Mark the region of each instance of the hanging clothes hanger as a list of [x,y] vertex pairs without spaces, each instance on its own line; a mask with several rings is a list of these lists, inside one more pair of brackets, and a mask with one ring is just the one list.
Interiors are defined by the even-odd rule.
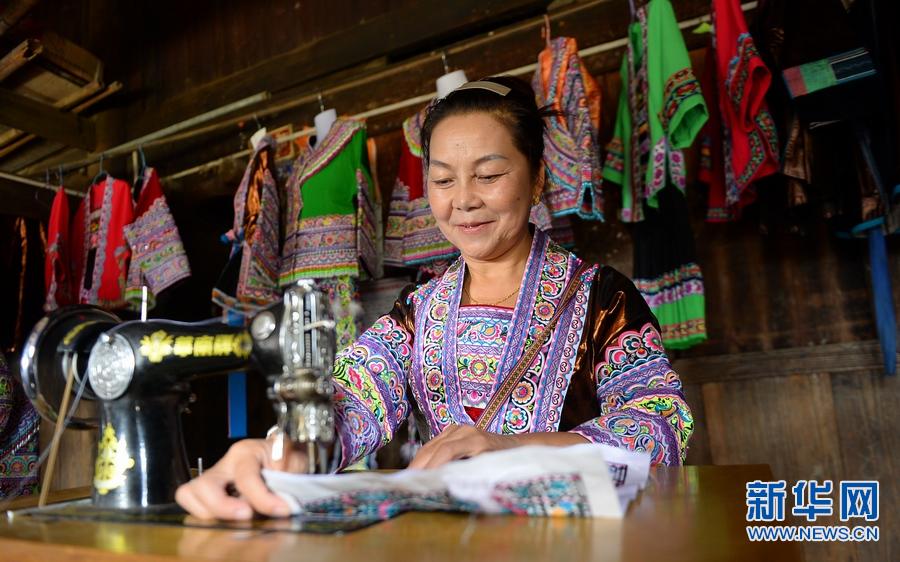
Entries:
[[319,112],[314,118],[314,127],[316,131],[316,136],[314,145],[319,145],[330,131],[337,118],[337,114],[335,109],[326,108],[324,102],[321,92],[317,92],[317,97],[319,108]]
[[90,185],[93,186],[101,180],[108,177],[110,175],[104,170],[103,166],[104,158],[104,154],[101,153],[99,159],[99,170],[92,180]]
[[255,133],[251,136],[250,141],[252,147],[255,151],[261,141],[267,134],[267,129],[260,122],[257,115],[254,112],[253,116],[257,129]]
[[436,86],[437,98],[441,98],[445,97],[456,88],[468,82],[468,78],[463,70],[459,70],[451,71],[447,59],[446,51],[441,51],[441,58],[444,71],[444,74],[436,80]]

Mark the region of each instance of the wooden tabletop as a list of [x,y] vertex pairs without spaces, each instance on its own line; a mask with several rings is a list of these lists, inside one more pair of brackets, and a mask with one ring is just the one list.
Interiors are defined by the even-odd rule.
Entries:
[[0,558],[18,562],[57,561],[102,562],[125,559],[146,561],[199,560],[237,561],[352,560],[404,562],[488,560],[495,561],[563,560],[567,561],[670,560],[790,561],[803,559],[799,543],[750,542],[746,537],[745,482],[772,479],[768,465],[692,466],[677,468],[660,467],[652,471],[649,484],[630,507],[624,520],[541,518],[434,513],[409,513],[345,535],[321,535],[287,532],[243,531],[66,520],[50,522],[28,517],[7,515],[0,520]]

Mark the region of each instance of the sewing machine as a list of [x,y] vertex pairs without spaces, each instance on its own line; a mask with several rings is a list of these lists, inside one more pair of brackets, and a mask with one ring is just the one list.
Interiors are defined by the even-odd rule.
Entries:
[[325,472],[328,462],[328,449],[334,438],[331,375],[335,352],[334,324],[325,295],[307,280],[285,289],[282,300],[255,314],[248,329],[217,323],[185,323],[163,320],[121,322],[113,313],[89,306],[76,306],[58,310],[39,321],[27,340],[21,359],[21,377],[27,394],[41,415],[55,423],[64,400],[67,378],[72,377],[70,394],[81,393],[83,399],[99,402],[99,419],[70,418],[68,427],[98,429],[98,445],[91,500],[94,507],[147,513],[172,509],[176,488],[191,478],[182,433],[181,415],[190,398],[189,382],[196,378],[252,367],[268,378],[280,436],[307,448],[310,472]]

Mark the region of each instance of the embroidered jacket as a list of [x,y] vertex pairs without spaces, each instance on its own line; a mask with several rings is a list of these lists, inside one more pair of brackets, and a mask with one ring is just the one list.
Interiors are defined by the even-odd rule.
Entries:
[[[458,259],[443,275],[418,288],[406,289],[391,312],[381,318],[352,345],[337,355],[335,366],[335,403],[344,467],[390,441],[399,425],[413,412],[422,417],[432,438],[452,423],[473,424],[487,395],[493,394],[538,331],[551,320],[566,285],[581,262],[537,229],[515,310],[495,314],[483,307],[459,307],[465,262]],[[589,440],[649,452],[655,463],[680,464],[694,423],[681,391],[681,381],[670,365],[662,345],[658,324],[632,282],[611,268],[594,266],[583,272],[583,283],[528,371],[489,427],[491,432],[509,434],[545,431],[574,431]],[[477,347],[487,353],[472,353]]]
[[69,269],[71,257],[69,250],[69,220],[70,216],[68,199],[64,189],[61,185],[54,198],[48,225],[47,248],[45,259],[45,285],[46,295],[44,309],[47,313],[60,307],[73,304],[72,285],[71,273]]
[[703,158],[700,179],[710,185],[708,200],[709,204],[707,220],[720,221],[737,218],[741,208],[756,199],[751,183],[757,179],[777,172],[779,168],[777,132],[765,100],[771,80],[771,74],[755,47],[738,0],[714,0],[713,5],[714,32],[712,45],[707,52],[704,88],[713,116],[706,125],[704,142],[711,158]]
[[146,168],[144,173],[135,211],[137,217],[133,223],[125,228],[125,235],[132,252],[131,262],[129,266],[126,290],[126,299],[133,308],[139,309],[142,297],[142,286],[148,286],[149,308],[153,307],[156,296],[179,281],[190,276],[190,268],[175,221],[168,206],[160,184],[157,172],[154,168]]
[[698,81],[693,73],[686,46],[669,0],[652,0],[636,11],[637,21],[630,26],[628,47],[620,71],[622,84],[613,139],[608,144],[603,180],[622,185],[622,206],[620,217],[625,222],[639,222],[644,218],[643,205],[645,201],[652,208],[658,208],[657,194],[670,182],[683,191],[686,187],[683,148],[690,146],[707,119],[707,111]]
[[545,135],[545,157],[549,181],[544,195],[553,216],[577,213],[581,218],[603,220],[603,200],[601,186],[601,168],[598,155],[597,137],[600,119],[601,96],[599,87],[580,59],[576,42],[573,38],[558,37],[539,54],[538,65],[532,83],[539,107],[549,106],[561,113],[549,119]]
[[375,196],[366,154],[366,136],[364,123],[356,120],[338,119],[324,139],[300,155],[294,163],[292,173],[286,188],[286,207],[287,211],[284,248],[282,252],[279,283],[283,286],[302,278],[328,278],[344,276],[358,277],[364,274],[374,277],[380,277],[382,265],[377,216],[381,212]]
[[213,289],[212,301],[225,309],[241,313],[251,313],[276,301],[280,295],[278,288],[279,256],[279,196],[274,169],[274,156],[275,140],[269,135],[260,140],[251,158],[234,198],[234,226],[222,237],[233,245],[228,264]]
[[418,266],[447,261],[456,257],[459,252],[444,236],[439,229],[429,206],[423,172],[421,130],[428,108],[426,107],[403,121],[403,138],[397,178],[393,189],[385,235],[385,264],[396,266]]
[[108,177],[91,186],[76,212],[72,226],[72,254],[75,296],[78,303],[96,305],[112,309],[125,306],[125,282],[130,251],[125,241],[124,228],[134,220],[130,186],[124,181]]

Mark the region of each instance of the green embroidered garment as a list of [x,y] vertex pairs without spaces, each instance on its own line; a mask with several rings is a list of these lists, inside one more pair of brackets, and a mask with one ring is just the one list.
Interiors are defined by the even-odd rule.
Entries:
[[620,72],[622,84],[618,105],[614,137],[607,147],[607,156],[603,175],[604,181],[622,185],[622,202],[621,219],[625,222],[639,222],[644,218],[643,201],[651,208],[658,208],[657,195],[669,181],[681,190],[685,188],[684,157],[680,149],[690,146],[707,120],[708,112],[698,82],[691,68],[691,62],[679,27],[669,0],[653,0],[636,11],[636,21],[629,26],[627,52],[623,58]]
[[332,278],[344,276],[358,277],[365,274],[374,277],[380,276],[381,264],[377,223],[378,209],[366,149],[366,133],[364,123],[355,120],[338,119],[324,139],[298,157],[287,185],[287,219],[279,282],[283,286],[304,278]]

